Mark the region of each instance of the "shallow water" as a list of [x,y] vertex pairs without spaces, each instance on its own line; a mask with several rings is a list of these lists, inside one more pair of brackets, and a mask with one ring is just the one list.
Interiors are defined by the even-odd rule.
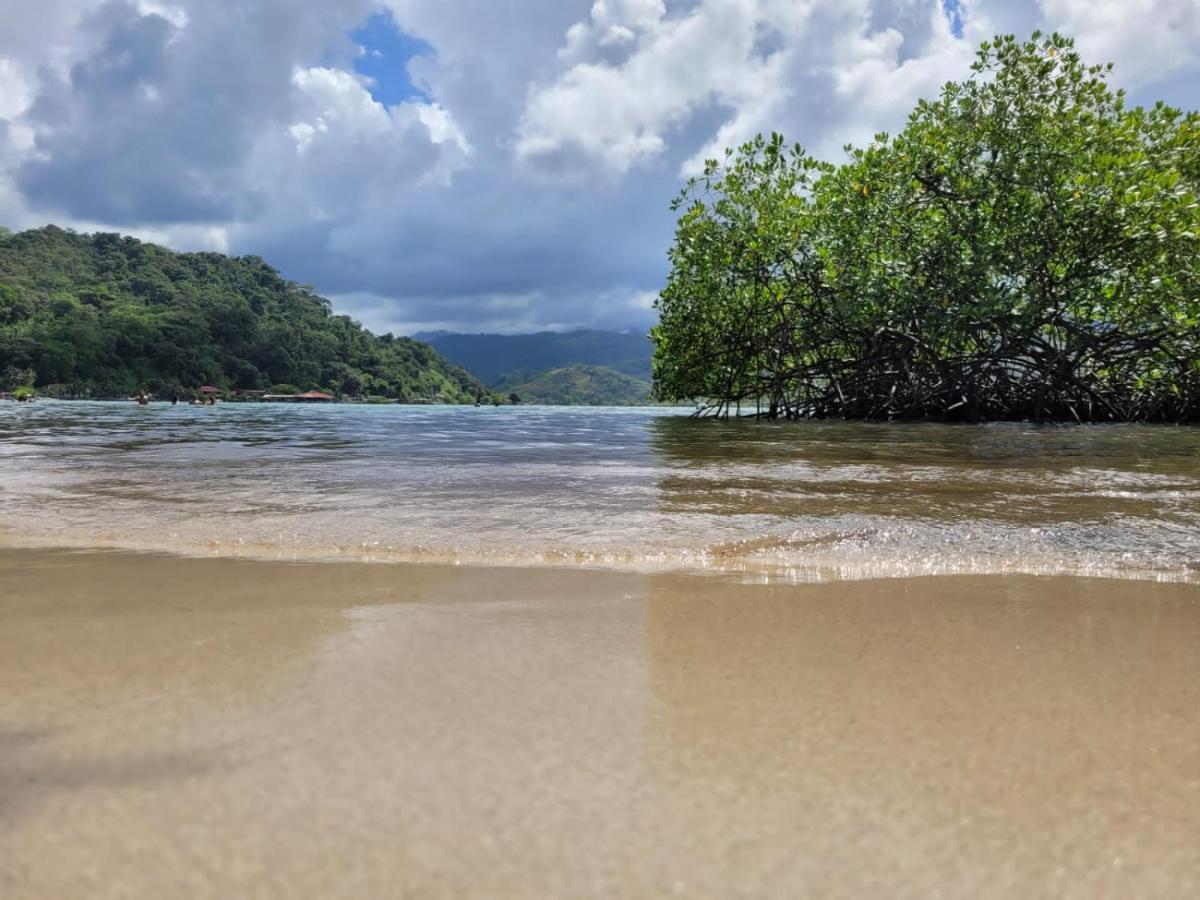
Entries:
[[0,405],[0,539],[11,544],[102,546],[277,558],[603,565],[644,570],[711,569],[793,581],[951,573],[1085,574],[1200,582],[1200,430],[1123,426],[1065,427],[695,421],[674,410],[649,409],[223,405],[213,408],[41,402]]

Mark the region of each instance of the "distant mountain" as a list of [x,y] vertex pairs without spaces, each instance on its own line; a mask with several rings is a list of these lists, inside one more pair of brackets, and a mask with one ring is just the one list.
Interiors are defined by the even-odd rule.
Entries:
[[650,381],[619,372],[609,367],[578,365],[548,370],[530,375],[518,374],[500,379],[490,386],[494,392],[506,397],[515,393],[523,403],[559,405],[640,405],[648,402],[652,385]]
[[644,333],[623,333],[595,330],[579,330],[567,332],[547,332],[513,335],[430,332],[414,335],[415,339],[430,344],[449,362],[464,368],[489,385],[506,378],[574,366],[604,367],[637,379],[648,380],[651,374],[652,343]]

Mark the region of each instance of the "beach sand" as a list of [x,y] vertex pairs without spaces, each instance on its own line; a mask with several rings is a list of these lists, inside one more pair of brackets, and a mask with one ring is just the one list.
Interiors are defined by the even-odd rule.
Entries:
[[1200,590],[1194,585],[1017,576],[932,578],[793,586],[743,584],[717,577],[583,571],[348,564],[292,564],[125,554],[3,551],[0,565],[0,897],[208,897],[875,896],[1195,896],[1200,893]]

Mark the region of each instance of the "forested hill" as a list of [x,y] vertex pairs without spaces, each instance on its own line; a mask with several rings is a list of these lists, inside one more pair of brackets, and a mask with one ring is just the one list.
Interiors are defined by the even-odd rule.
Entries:
[[608,367],[581,365],[574,365],[531,374],[514,373],[491,383],[492,390],[504,397],[515,393],[522,403],[558,405],[643,405],[649,402],[652,388],[650,381],[622,373]]
[[468,367],[470,371],[489,384],[518,373],[534,373],[571,366],[603,366],[629,376],[649,380],[653,347],[645,333],[623,333],[595,330],[578,330],[569,332],[547,332],[513,335],[487,334],[465,334],[438,332],[414,335],[417,339],[426,340],[451,362]]
[[123,396],[142,389],[164,396],[210,383],[230,389],[320,389],[339,394],[375,395],[408,401],[435,400],[461,403],[487,394],[486,388],[469,373],[446,362],[432,347],[409,338],[373,335],[347,316],[334,314],[328,301],[309,288],[287,280],[259,257],[230,257],[215,253],[180,253],[116,234],[79,234],[52,226],[14,234],[0,231],[0,390],[28,383],[70,396]]

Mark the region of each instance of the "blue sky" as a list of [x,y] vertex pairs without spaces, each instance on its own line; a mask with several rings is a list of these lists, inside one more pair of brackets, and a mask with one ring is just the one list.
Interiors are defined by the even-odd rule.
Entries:
[[961,38],[964,32],[963,17],[963,10],[959,0],[943,0],[942,6],[945,14],[950,24],[951,32],[956,38]]
[[760,131],[778,130],[817,154],[837,161],[844,145],[899,126],[915,100],[966,74],[976,45],[996,33],[1054,29],[1075,36],[1085,57],[1116,63],[1115,81],[1138,99],[1195,107],[1200,93],[1200,5],[1193,0],[555,0],[313,0],[300,12],[290,0],[0,0],[0,223],[17,229],[53,222],[85,230],[121,231],[176,247],[262,255],[292,278],[310,284],[371,327],[401,333],[439,328],[513,331],[584,326],[643,329],[650,325],[674,226],[668,202],[703,159]]
[[408,63],[415,57],[433,54],[432,47],[427,43],[399,29],[389,11],[381,11],[371,15],[366,22],[352,33],[352,38],[362,50],[353,63],[353,70],[365,79],[365,84],[375,102],[388,106],[414,99],[425,101],[430,100],[419,87],[414,85],[408,71]]

